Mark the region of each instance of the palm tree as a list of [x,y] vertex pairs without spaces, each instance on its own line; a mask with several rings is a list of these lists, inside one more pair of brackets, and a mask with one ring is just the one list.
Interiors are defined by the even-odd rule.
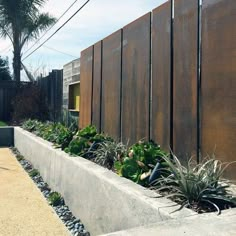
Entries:
[[23,46],[33,39],[37,39],[41,33],[50,27],[56,20],[53,16],[52,18],[48,13],[40,13],[40,9],[47,0],[0,0],[0,36],[6,38],[8,37],[11,41],[13,46],[13,68],[14,80],[20,83],[20,72],[22,64],[21,59]]

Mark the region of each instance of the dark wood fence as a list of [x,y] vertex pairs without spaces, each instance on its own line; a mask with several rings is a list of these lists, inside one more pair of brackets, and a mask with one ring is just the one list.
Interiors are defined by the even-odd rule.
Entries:
[[[6,121],[10,121],[11,117],[12,109],[13,109],[12,104],[12,100],[15,96],[17,92],[17,85],[15,81],[0,81],[0,120]],[[21,82],[21,83],[20,87],[25,84],[27,84],[27,82]]]
[[[202,155],[215,153],[218,159],[225,161],[235,161],[236,145],[236,111],[235,107],[236,99],[236,36],[236,0],[203,0],[201,7],[198,0],[175,0],[173,4],[169,1],[87,49],[81,52],[81,85],[80,128],[84,127],[89,124],[94,124],[101,130],[125,142],[129,140],[131,144],[142,138],[153,139],[166,149],[170,148],[184,161],[194,154],[199,161]],[[236,178],[235,165],[228,169],[227,176]]]
[[62,112],[62,107],[63,87],[63,70],[52,70],[52,72],[50,72],[48,76],[40,78],[36,81],[42,93],[45,95],[47,104],[49,109],[49,117],[51,121],[59,121],[61,120]]

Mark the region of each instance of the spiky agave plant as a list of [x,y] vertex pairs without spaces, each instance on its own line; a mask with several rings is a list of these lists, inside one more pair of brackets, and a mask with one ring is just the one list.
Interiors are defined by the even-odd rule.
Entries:
[[215,210],[220,214],[221,210],[230,207],[236,207],[236,197],[229,191],[230,183],[229,181],[222,178],[223,171],[232,163],[222,163],[214,158],[208,158],[204,161],[197,165],[193,165],[192,158],[188,163],[187,167],[182,166],[180,162],[176,156],[172,154],[173,158],[170,158],[166,156],[162,156],[169,168],[165,171],[169,171],[169,177],[162,177],[158,179],[154,182],[153,187],[160,192],[164,191],[166,195],[181,205],[178,210],[182,209],[183,207],[187,207],[193,209],[198,212],[214,211]]
[[109,169],[112,169],[114,165],[115,161],[117,161],[120,157],[125,155],[127,152],[127,145],[124,144],[120,142],[111,141],[107,140],[109,141],[105,141],[98,144],[98,148],[92,152],[95,157],[94,160],[94,162],[105,167]]
[[22,128],[30,132],[34,132],[37,128],[37,126],[39,122],[37,120],[33,120],[29,119],[27,120],[25,120],[22,124]]

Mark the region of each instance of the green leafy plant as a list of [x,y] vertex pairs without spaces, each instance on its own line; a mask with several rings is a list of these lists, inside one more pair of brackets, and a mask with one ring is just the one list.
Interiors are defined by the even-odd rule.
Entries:
[[93,150],[94,157],[93,161],[96,163],[109,169],[113,169],[115,161],[119,160],[127,154],[127,146],[120,142],[118,142],[108,140],[100,143],[99,143],[97,148],[94,152]]
[[149,184],[148,177],[151,175],[152,171],[157,163],[159,163],[163,166],[165,166],[165,162],[162,158],[162,156],[166,154],[163,150],[161,150],[160,146],[156,144],[152,141],[148,142],[143,141],[139,141],[139,142],[135,144],[129,148],[128,154],[125,158],[121,158],[115,162],[115,168],[117,172],[119,175],[129,179],[137,183],[145,186]]
[[88,139],[93,137],[97,134],[97,130],[95,126],[91,125],[90,125],[86,127],[85,128],[80,130],[79,132],[78,130],[77,136],[82,137]]
[[30,177],[34,177],[38,175],[39,175],[39,171],[36,169],[34,169],[30,171],[29,174]]
[[34,134],[43,138],[49,141],[48,138],[52,132],[52,128],[51,128],[53,125],[53,123],[49,121],[45,122],[40,122],[39,120],[36,124],[36,128],[33,132]]
[[61,204],[62,203],[62,199],[61,195],[57,192],[52,192],[48,195],[50,196],[48,198],[50,205],[55,206],[57,206]]
[[69,145],[66,149],[65,147],[65,152],[72,154],[72,155],[83,156],[87,151],[91,145],[91,143],[89,143],[88,139],[81,137],[75,137],[69,144]]
[[73,139],[65,150],[68,153],[73,154],[71,155],[81,156],[88,159],[92,159],[93,157],[93,151],[98,148],[98,144],[108,140],[112,140],[111,138],[103,134],[101,134],[97,133],[97,130],[95,126],[88,126],[83,129],[77,132]]
[[22,124],[22,128],[30,132],[32,132],[36,130],[37,128],[38,123],[40,123],[36,120],[28,119],[29,120],[25,120]]
[[8,126],[5,122],[1,121],[0,122],[0,127],[3,126]]
[[66,127],[59,123],[45,122],[40,122],[36,120],[28,120],[23,123],[22,127],[27,130],[34,133],[39,136],[46,140],[54,143],[56,147],[59,147],[63,149],[67,147],[72,139],[77,130],[69,128]]
[[236,207],[236,198],[232,196],[229,190],[229,181],[223,179],[222,175],[225,169],[228,165],[223,164],[219,161],[214,158],[209,158],[205,161],[197,165],[190,159],[187,167],[182,166],[180,162],[176,156],[172,155],[173,156],[172,161],[168,156],[163,156],[163,158],[168,165],[168,169],[165,170],[170,174],[166,177],[162,177],[156,180],[153,187],[163,194],[163,192],[173,200],[180,204],[182,206],[179,209],[186,207],[193,209],[199,213],[207,211],[217,210],[219,214],[221,210],[228,207]]
[[16,155],[17,160],[19,161],[24,160],[24,157],[22,155],[18,154],[19,155]]
[[62,150],[66,147],[68,146],[74,135],[76,130],[72,131],[74,130],[69,129],[64,126],[60,124],[56,129],[57,136],[55,142],[56,143],[62,148]]
[[50,123],[52,124],[48,124],[48,125],[43,132],[42,137],[48,141],[52,142],[56,144],[56,147],[59,147],[63,149],[68,146],[73,137],[74,133],[73,131],[59,123]]

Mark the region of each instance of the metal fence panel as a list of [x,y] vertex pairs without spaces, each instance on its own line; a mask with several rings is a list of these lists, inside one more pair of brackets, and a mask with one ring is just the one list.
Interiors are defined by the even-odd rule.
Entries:
[[100,41],[94,45],[94,53],[93,78],[93,104],[92,112],[93,110],[92,120],[92,124],[93,124],[97,127],[98,131],[100,131],[100,127],[101,107],[101,83],[102,57],[102,42]]
[[92,118],[92,96],[93,76],[93,46],[90,47],[81,52],[81,74],[80,87],[81,91],[80,96],[81,96],[80,101],[80,110],[82,111],[80,114],[79,123],[79,127],[82,128],[86,127],[87,125],[91,124]]
[[[202,131],[201,139],[202,150],[203,154],[210,154],[215,152],[217,158],[224,162],[228,162],[235,161],[236,145],[236,110],[235,106],[236,102],[236,22],[236,0],[203,0],[202,25],[202,117],[201,121]],[[230,178],[236,178],[236,174],[235,170],[236,164],[234,164],[226,170],[226,176]]]
[[191,155],[196,155],[197,147],[197,111],[198,73],[198,0],[176,0],[174,6],[174,29],[173,33],[174,43],[174,51],[173,64],[174,62],[173,79],[173,145],[174,153],[184,161],[186,161]]
[[120,113],[121,91],[121,29],[103,40],[103,60],[102,65],[103,63],[102,74],[102,104],[101,125],[101,130],[115,138],[120,139]]
[[152,95],[151,126],[151,137],[154,141],[158,142],[161,146],[167,150],[169,150],[170,140],[170,126],[171,92],[171,2],[166,2],[166,3],[157,8],[153,10],[152,35]]
[[123,28],[123,46],[122,69],[122,117],[121,128],[122,141],[126,142],[129,138],[130,145],[140,139],[149,139],[150,111],[149,105],[150,99],[150,64],[151,34],[150,30],[151,26],[151,13],[149,13],[128,25]]

